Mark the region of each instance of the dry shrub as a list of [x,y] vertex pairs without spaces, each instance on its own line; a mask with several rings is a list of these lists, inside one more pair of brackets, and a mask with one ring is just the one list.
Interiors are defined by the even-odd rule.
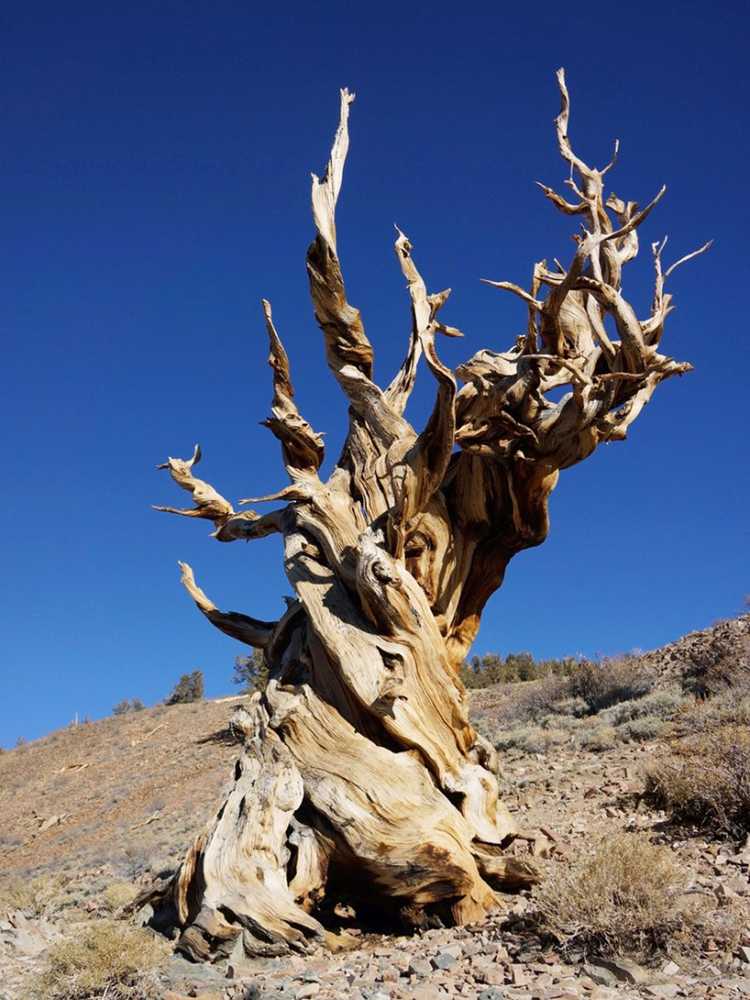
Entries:
[[683,708],[694,705],[694,699],[688,698],[673,688],[650,691],[642,697],[621,702],[601,712],[599,716],[600,720],[615,726],[645,718],[659,719],[664,721],[673,719]]
[[570,737],[564,730],[530,725],[524,725],[515,727],[509,730],[503,730],[496,732],[494,741],[497,749],[502,750],[515,749],[525,753],[536,754],[542,754],[569,741]]
[[711,643],[691,650],[682,670],[683,684],[686,690],[701,697],[715,696],[729,689],[750,691],[750,636],[741,637],[738,642],[736,637],[729,635],[723,637],[717,634]]
[[135,885],[127,882],[112,882],[104,890],[102,894],[102,900],[105,905],[110,911],[115,912],[133,901],[138,894],[139,890]]
[[[620,660],[606,660],[599,663],[584,661],[576,664],[568,675],[550,674],[540,680],[508,685],[503,698],[494,708],[499,725],[524,722],[549,714],[557,714],[578,717],[595,714],[623,702],[634,704],[635,700],[649,695],[654,685],[654,676],[634,659],[625,658]],[[655,697],[653,712],[659,711],[658,700],[669,700],[671,705],[682,698],[669,693]]]
[[586,729],[579,737],[579,745],[584,748],[590,751],[597,752],[605,751],[613,748],[617,741],[617,732],[612,726],[606,725],[599,725],[592,729]]
[[169,953],[168,944],[146,930],[110,920],[102,920],[77,929],[75,934],[51,946],[47,953],[47,967],[34,984],[37,991],[33,995],[48,1000],[87,1000],[91,997],[106,996],[108,1000],[134,1000],[157,994],[151,989],[156,986],[150,976],[166,958]]
[[677,735],[684,736],[703,733],[707,731],[729,725],[750,726],[750,697],[734,691],[730,691],[713,698],[688,702],[677,714],[675,718]]
[[616,704],[644,697],[653,689],[655,681],[653,674],[642,666],[637,659],[625,658],[617,660],[605,660],[599,663],[583,662],[569,678],[569,694],[584,699],[591,714],[595,714]]
[[540,680],[509,684],[503,698],[496,707],[495,712],[498,723],[505,726],[515,722],[523,722],[555,711],[555,706],[569,698],[569,680],[564,677],[551,674]]
[[729,836],[740,837],[750,832],[750,732],[745,726],[730,724],[696,737],[684,739],[673,746],[671,755],[650,765],[646,771],[644,797],[649,804],[667,810],[675,821],[694,825],[704,830]]
[[4,880],[0,883],[0,913],[16,910],[20,910],[30,916],[40,916],[54,903],[59,901],[60,895],[68,880],[58,875],[42,875],[32,879],[25,879],[15,878]]
[[621,739],[630,742],[641,742],[667,737],[670,733],[672,728],[669,722],[654,716],[644,716],[622,724],[617,731]]
[[552,935],[565,950],[572,949],[589,954],[607,955],[628,952],[646,956],[664,949],[691,920],[690,912],[676,905],[679,894],[685,887],[685,876],[678,866],[669,847],[653,845],[644,834],[616,834],[601,841],[588,856],[557,864],[535,894],[536,918],[539,929]]

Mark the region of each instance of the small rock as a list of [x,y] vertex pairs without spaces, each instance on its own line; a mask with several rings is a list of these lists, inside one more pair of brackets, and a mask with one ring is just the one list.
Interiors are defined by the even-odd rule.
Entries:
[[505,996],[503,991],[494,987],[491,987],[482,991],[478,995],[477,1000],[504,1000]]
[[670,960],[665,963],[662,967],[662,973],[667,976],[674,976],[680,972],[680,968],[675,962]]
[[432,971],[432,966],[428,961],[416,958],[409,961],[408,971],[410,974],[422,977],[426,977],[430,975]]
[[44,820],[39,827],[39,833],[44,832],[56,825],[61,824],[66,814],[62,814],[60,815],[53,815]]
[[449,954],[453,956],[457,959],[460,959],[464,954],[464,948],[462,944],[458,943],[452,943],[442,948],[441,952]]
[[597,964],[612,972],[619,981],[631,984],[644,984],[649,982],[652,978],[652,974],[634,961],[625,957],[621,957],[614,959],[609,959],[601,958],[597,960]]
[[511,964],[510,968],[512,981],[514,986],[524,986],[528,984],[528,975],[523,965],[517,964]]
[[412,988],[409,995],[411,1000],[435,1000],[436,996],[436,992],[432,986],[421,985]]
[[295,1000],[306,1000],[317,995],[320,991],[320,984],[317,982],[309,982],[300,987],[295,993]]
[[671,998],[676,997],[681,990],[681,987],[675,983],[658,984],[648,985],[644,987],[644,992],[650,996],[662,1000],[671,1000]]
[[739,948],[739,956],[742,961],[746,963],[750,963],[750,947],[744,946]]
[[457,958],[456,956],[448,951],[441,951],[438,955],[434,956],[431,960],[435,969],[446,971],[452,968],[456,964]]
[[502,986],[505,981],[505,975],[503,971],[496,967],[490,967],[475,974],[475,978],[480,982],[489,986]]
[[605,967],[591,964],[584,965],[584,972],[594,983],[604,986],[616,986],[618,981],[614,973]]

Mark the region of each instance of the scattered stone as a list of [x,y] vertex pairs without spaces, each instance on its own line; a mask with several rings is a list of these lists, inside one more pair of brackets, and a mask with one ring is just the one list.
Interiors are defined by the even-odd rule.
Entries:
[[1,923],[0,930],[0,942],[9,945],[12,949],[25,956],[32,957],[39,955],[48,947],[51,938],[55,936],[55,930],[44,921],[32,922],[20,911],[12,911],[8,916],[8,920]]
[[736,876],[726,880],[724,883],[725,888],[730,890],[740,895],[747,895],[750,887],[747,879],[741,876]]
[[681,987],[675,983],[657,984],[647,985],[643,988],[645,993],[652,997],[658,998],[658,1000],[670,1000],[681,992]]
[[203,992],[190,996],[169,990],[164,995],[163,1000],[223,1000],[222,995],[216,992]]
[[494,987],[491,987],[482,991],[478,995],[477,1000],[505,1000],[505,993],[501,990]]
[[491,966],[475,974],[475,979],[480,982],[489,986],[502,986],[505,982],[505,976],[504,971],[496,966]]
[[432,972],[432,967],[431,963],[419,958],[415,958],[410,960],[408,967],[408,973],[424,978],[429,976]]
[[631,959],[624,957],[619,957],[615,959],[604,958],[597,959],[597,964],[602,967],[612,972],[619,981],[631,984],[637,985],[649,983],[653,977],[650,972]]
[[39,827],[39,833],[44,832],[54,826],[61,824],[65,818],[65,814],[58,815],[52,815],[42,821]]
[[512,982],[514,986],[524,986],[528,984],[529,978],[526,970],[523,965],[517,964],[511,964],[510,969]]
[[583,967],[586,974],[595,984],[606,986],[616,986],[618,982],[616,975],[609,969],[602,966],[592,964],[588,964]]

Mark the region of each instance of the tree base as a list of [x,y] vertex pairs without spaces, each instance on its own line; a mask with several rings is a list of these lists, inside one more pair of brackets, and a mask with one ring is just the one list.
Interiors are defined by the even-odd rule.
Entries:
[[435,784],[416,751],[394,751],[370,743],[306,685],[294,690],[271,685],[267,698],[256,694],[235,715],[232,728],[245,739],[242,753],[235,766],[233,785],[212,823],[196,839],[172,880],[141,895],[136,906],[149,902],[156,910],[152,925],[178,934],[176,949],[194,961],[217,961],[239,951],[249,957],[277,955],[322,946],[336,950],[357,944],[346,932],[343,907],[355,921],[392,932],[477,922],[497,905],[496,889],[517,890],[538,881],[533,863],[502,855],[502,846],[477,842],[463,816]]

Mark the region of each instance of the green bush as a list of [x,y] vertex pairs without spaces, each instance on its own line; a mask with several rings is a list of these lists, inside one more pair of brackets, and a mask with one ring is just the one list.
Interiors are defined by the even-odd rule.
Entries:
[[500,684],[540,680],[551,675],[566,676],[575,670],[578,661],[573,657],[536,661],[529,652],[509,653],[504,659],[496,653],[489,653],[482,656],[475,656],[463,664],[460,675],[465,687],[475,689]]
[[204,695],[204,680],[202,671],[196,670],[189,674],[183,674],[171,693],[165,700],[165,705],[170,705],[195,702],[203,699]]
[[255,691],[262,691],[266,688],[269,677],[267,664],[262,650],[255,649],[250,656],[238,656],[235,660],[233,683],[243,686],[243,693],[249,694]]
[[138,698],[134,698],[132,699],[125,699],[116,704],[113,708],[113,715],[120,715],[144,710],[146,705]]

